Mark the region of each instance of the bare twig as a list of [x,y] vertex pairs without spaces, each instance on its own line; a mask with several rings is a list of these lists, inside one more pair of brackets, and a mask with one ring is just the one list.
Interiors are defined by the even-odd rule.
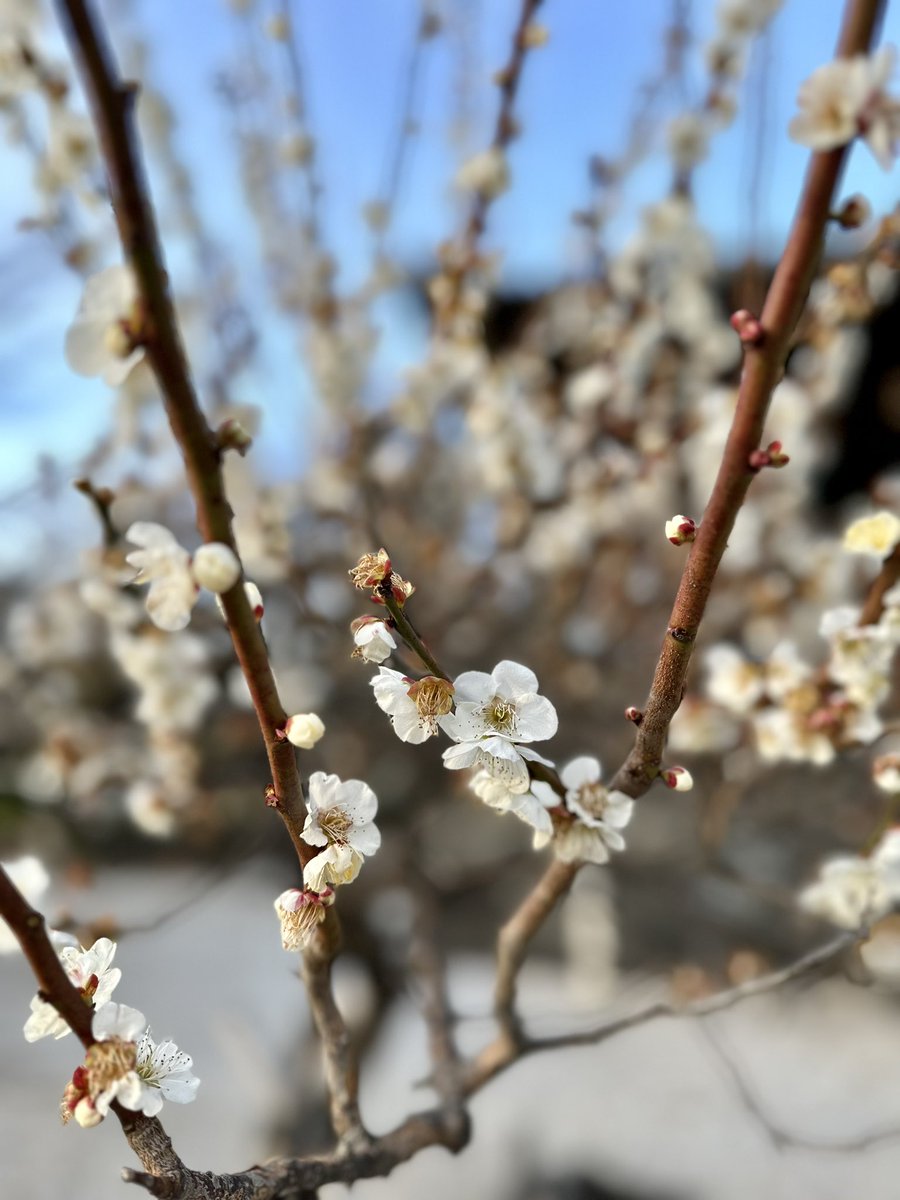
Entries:
[[[513,110],[529,47],[529,29],[542,0],[522,0],[519,17],[513,36],[509,60],[496,77],[500,92],[500,101],[490,146],[492,150],[503,152],[516,136],[518,129]],[[437,324],[443,329],[456,311],[465,282],[477,259],[478,243],[486,228],[488,212],[494,197],[480,190],[473,199],[466,224],[454,252],[454,263],[444,271],[449,288],[441,300]]]
[[866,929],[841,934],[786,966],[731,988],[682,1006],[666,1001],[658,1001],[584,1031],[532,1039],[522,1034],[517,1044],[501,1038],[488,1045],[473,1063],[467,1082],[467,1092],[474,1092],[521,1057],[548,1050],[598,1044],[620,1033],[661,1018],[703,1017],[731,1008],[745,1000],[777,989],[836,961],[849,949],[867,936]]
[[[750,467],[750,456],[759,446],[771,395],[782,374],[788,349],[819,261],[826,224],[833,206],[833,198],[849,148],[845,147],[813,154],[788,242],[769,289],[760,318],[763,334],[758,344],[746,346],[737,408],[713,490],[686,563],[633,749],[613,780],[612,786],[636,798],[644,794],[659,771],[670,721],[681,703],[691,657],[713,582],[736,518],[756,472]],[[883,7],[883,0],[852,0],[847,7],[836,56],[848,57],[867,52]]]
[[782,1151],[787,1148],[803,1149],[823,1153],[848,1154],[858,1153],[878,1144],[900,1138],[900,1127],[896,1126],[866,1132],[850,1138],[836,1139],[813,1138],[791,1132],[779,1125],[769,1116],[759,1099],[749,1085],[741,1068],[712,1022],[703,1022],[700,1026],[703,1035],[725,1068],[743,1107],[751,1117],[761,1128],[777,1150]]

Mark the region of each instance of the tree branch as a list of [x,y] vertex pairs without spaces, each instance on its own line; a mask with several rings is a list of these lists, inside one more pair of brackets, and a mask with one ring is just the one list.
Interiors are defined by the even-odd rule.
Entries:
[[[221,541],[237,552],[232,526],[232,512],[225,494],[219,447],[200,407],[179,332],[155,218],[144,173],[134,121],[135,86],[122,81],[103,31],[87,0],[55,0],[64,33],[79,69],[99,137],[108,174],[112,203],[124,253],[134,272],[143,309],[147,358],[158,383],[169,422],[184,459],[186,475],[194,499],[198,529],[205,541]],[[287,720],[276,687],[262,635],[240,581],[222,599],[235,650],[249,688],[266,747],[278,808],[302,864],[316,853],[301,840],[305,813],[301,782],[293,746],[276,736]]]
[[[782,376],[787,353],[820,258],[826,225],[833,207],[833,198],[850,145],[812,155],[789,239],[771,283],[760,318],[763,334],[758,344],[746,346],[737,407],[713,490],[687,559],[633,749],[610,785],[636,798],[644,794],[658,773],[671,719],[681,703],[693,649],[713,582],[733,527],[756,471],[750,467],[750,456],[759,446],[773,389]],[[868,52],[885,0],[850,0],[837,46],[837,57],[847,57]]]

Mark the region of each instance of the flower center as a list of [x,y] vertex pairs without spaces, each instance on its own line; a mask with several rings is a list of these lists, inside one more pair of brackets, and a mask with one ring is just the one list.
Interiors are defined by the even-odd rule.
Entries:
[[135,1069],[137,1058],[137,1048],[135,1043],[114,1037],[104,1041],[95,1043],[87,1050],[84,1063],[86,1072],[88,1094],[94,1099],[116,1082]]
[[583,784],[578,795],[578,800],[581,806],[592,816],[601,820],[606,811],[608,800],[608,793],[606,788],[599,782]]
[[451,712],[453,704],[453,686],[446,681],[436,677],[427,677],[413,683],[407,693],[414,701],[422,726],[433,735],[437,730],[437,718]]
[[509,735],[515,731],[516,721],[516,710],[515,705],[499,696],[495,695],[482,710],[483,715],[487,722],[499,733]]
[[346,836],[353,824],[352,820],[342,809],[335,807],[319,815],[319,825],[331,843],[345,844],[347,840]]

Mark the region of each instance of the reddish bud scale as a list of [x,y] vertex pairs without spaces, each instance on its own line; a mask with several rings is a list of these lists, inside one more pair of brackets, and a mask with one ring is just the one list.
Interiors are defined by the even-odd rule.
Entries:
[[643,719],[643,713],[635,706],[630,706],[625,709],[624,715],[626,719],[636,725],[639,725]]

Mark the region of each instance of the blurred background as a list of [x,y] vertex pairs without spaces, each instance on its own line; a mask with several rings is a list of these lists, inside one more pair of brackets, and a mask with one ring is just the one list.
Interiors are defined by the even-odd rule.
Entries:
[[[210,422],[237,419],[255,438],[248,455],[226,460],[244,567],[265,595],[264,629],[287,712],[320,712],[328,732],[300,765],[367,781],[379,795],[383,848],[339,899],[346,937],[338,990],[361,1050],[363,1116],[378,1133],[424,1102],[425,1048],[406,959],[416,875],[430,880],[466,1047],[488,1039],[494,931],[543,869],[524,826],[487,808],[441,766],[438,744],[401,745],[370,697],[371,664],[351,659],[350,620],[371,610],[346,576],[360,554],[386,545],[397,570],[416,585],[410,615],[450,676],[509,658],[530,665],[561,715],[558,737],[540,748],[559,764],[591,752],[613,773],[633,741],[623,708],[643,702],[684,558],[662,535],[672,513],[702,516],[732,413],[741,356],[727,314],[743,305],[757,311],[795,206],[808,153],[786,137],[799,83],[832,55],[842,5],[804,0],[773,4],[548,0],[539,9],[510,124],[497,121],[519,4],[502,0],[159,3],[113,0],[101,6],[125,74],[141,81],[140,126],[188,353]],[[196,1105],[164,1114],[179,1153],[194,1167],[235,1171],[276,1151],[311,1152],[329,1143],[318,1061],[293,960],[281,950],[271,901],[298,878],[290,848],[263,802],[265,756],[225,629],[204,599],[183,634],[162,634],[148,623],[121,535],[136,519],[163,522],[191,549],[198,543],[178,457],[145,364],[116,389],[72,373],[62,349],[86,276],[120,259],[96,146],[52,11],[16,1],[0,6],[3,187],[0,191],[0,481],[3,648],[0,652],[0,858],[39,855],[52,879],[42,903],[52,925],[119,939],[120,997],[191,1054],[203,1083]],[[862,601],[877,568],[841,551],[840,533],[850,518],[900,500],[896,179],[855,146],[840,193],[866,195],[874,215],[857,230],[835,229],[766,432],[791,454],[789,469],[761,474],[730,544],[670,753],[696,776],[692,793],[655,788],[639,803],[622,856],[581,873],[572,897],[539,938],[523,987],[527,1014],[542,1031],[576,1027],[658,996],[697,997],[792,960],[830,932],[797,908],[796,895],[828,854],[863,850],[896,815],[870,778],[872,753],[892,749],[893,677],[864,737],[852,702],[816,743],[771,748],[759,733],[781,701],[770,691],[743,708],[707,691],[706,649],[726,641],[758,672],[790,642],[817,688],[805,721],[837,695],[822,612]],[[594,1048],[522,1063],[475,1100],[475,1141],[456,1161],[433,1149],[359,1195],[537,1198],[893,1195],[900,1151],[900,1102],[893,1076],[900,927],[886,920],[863,957],[703,1024],[661,1021]],[[20,960],[0,960],[4,1080],[0,1151],[12,1196],[119,1196],[129,1152],[113,1129],[61,1128],[55,1106],[74,1063],[69,1042],[26,1046],[19,1032],[33,987]],[[480,157],[493,143],[511,176],[503,190]],[[897,42],[900,17],[889,10],[881,40]],[[476,241],[466,231],[479,210],[487,229]],[[387,665],[418,671],[402,650]]]

